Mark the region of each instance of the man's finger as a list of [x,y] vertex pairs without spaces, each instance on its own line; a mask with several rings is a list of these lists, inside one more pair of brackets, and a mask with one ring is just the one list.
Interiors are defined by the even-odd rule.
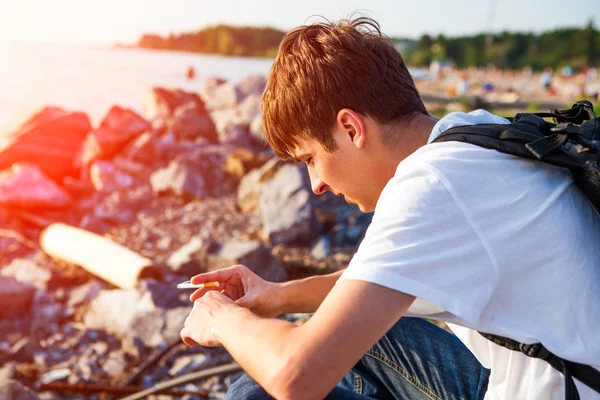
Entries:
[[193,276],[190,281],[194,284],[197,284],[214,281],[220,282],[224,282],[231,278],[235,274],[240,272],[242,268],[246,268],[242,265],[234,265],[226,268],[214,271]]
[[198,289],[190,295],[190,302],[194,302],[204,296],[207,292],[217,290],[219,291],[222,290],[220,286],[216,288],[208,288]]

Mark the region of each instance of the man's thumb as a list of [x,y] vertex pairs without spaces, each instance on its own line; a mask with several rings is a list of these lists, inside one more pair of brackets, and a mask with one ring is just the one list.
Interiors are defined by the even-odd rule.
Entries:
[[252,296],[247,294],[236,300],[236,304],[242,307],[247,308],[251,308],[254,302],[254,296]]

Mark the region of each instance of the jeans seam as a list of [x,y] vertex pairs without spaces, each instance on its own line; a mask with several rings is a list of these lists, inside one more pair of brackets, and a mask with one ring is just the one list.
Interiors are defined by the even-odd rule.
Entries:
[[417,378],[412,375],[407,371],[381,353],[377,352],[376,350],[370,349],[367,354],[377,359],[385,364],[397,372],[401,376],[423,393],[426,396],[432,400],[444,400],[439,397],[430,389],[421,383]]
[[354,374],[355,380],[355,393],[360,394],[364,393],[363,392],[363,386],[361,377],[357,374]]

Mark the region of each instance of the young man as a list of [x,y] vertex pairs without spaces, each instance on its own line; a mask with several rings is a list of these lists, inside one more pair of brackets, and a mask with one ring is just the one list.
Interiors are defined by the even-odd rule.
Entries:
[[[315,195],[330,191],[367,212],[375,211],[371,226],[346,271],[280,284],[265,282],[241,265],[194,277],[192,282],[220,281],[226,292],[199,290],[190,297],[195,305],[180,334],[187,345],[225,346],[249,375],[239,380],[227,394],[230,399],[276,398],[281,399],[408,399],[561,399],[564,395],[564,377],[544,361],[496,346],[475,331],[497,334],[527,343],[541,342],[552,352],[568,360],[600,368],[600,267],[600,217],[565,170],[467,144],[451,142],[427,144],[442,132],[453,126],[509,122],[481,110],[469,114],[453,113],[437,121],[427,113],[402,58],[374,21],[363,18],[299,27],[283,39],[263,96],[263,115],[266,138],[279,157],[306,162]],[[301,327],[271,317],[289,312],[315,312]],[[446,332],[415,316],[448,321],[456,337]],[[600,399],[600,395],[576,381],[582,399]]]

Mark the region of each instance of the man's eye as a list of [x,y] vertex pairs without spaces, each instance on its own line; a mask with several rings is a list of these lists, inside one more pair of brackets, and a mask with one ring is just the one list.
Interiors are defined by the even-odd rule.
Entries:
[[306,159],[305,162],[306,164],[310,166],[311,164],[312,166],[313,159],[314,158],[310,157]]

